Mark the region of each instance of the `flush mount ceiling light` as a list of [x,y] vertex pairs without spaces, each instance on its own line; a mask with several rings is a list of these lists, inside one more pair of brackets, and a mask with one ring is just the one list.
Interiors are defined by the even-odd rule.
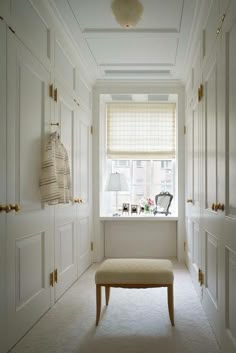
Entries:
[[143,12],[143,6],[140,2],[139,0],[113,0],[111,7],[116,20],[122,27],[127,28],[134,27],[138,22],[141,18],[141,16]]

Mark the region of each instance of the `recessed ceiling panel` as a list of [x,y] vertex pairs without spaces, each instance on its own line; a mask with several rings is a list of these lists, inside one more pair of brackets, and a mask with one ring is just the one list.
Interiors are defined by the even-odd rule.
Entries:
[[[179,32],[181,22],[183,6],[183,0],[140,0],[143,5],[144,9],[141,19],[136,28],[141,29],[156,29],[161,31],[166,30],[171,30],[175,32]],[[91,30],[112,29],[120,28],[115,19],[111,9],[112,0],[68,0],[75,17],[80,26],[81,31]]]
[[138,38],[132,41],[128,39],[88,39],[88,44],[98,65],[112,64],[115,65],[122,64],[126,64],[130,65],[135,64],[148,65],[152,64],[159,65],[174,65],[176,57],[176,53],[178,44],[178,40],[169,38],[157,39]]
[[80,52],[81,56],[85,55],[85,61],[91,63],[96,73],[96,78],[104,79],[117,78],[127,79],[134,78],[141,79],[150,78],[171,80],[172,79],[181,79],[185,74],[186,63],[188,52],[196,24],[196,17],[199,12],[200,0],[140,0],[144,9],[141,20],[134,28],[128,29],[122,28],[116,21],[112,12],[111,7],[112,0],[50,0],[59,11],[61,15],[61,21],[65,22],[72,35],[81,48]]

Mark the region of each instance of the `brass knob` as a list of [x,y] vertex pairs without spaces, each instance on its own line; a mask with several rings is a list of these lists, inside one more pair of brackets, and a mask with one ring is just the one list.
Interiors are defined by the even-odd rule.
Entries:
[[218,211],[219,207],[219,204],[216,203],[214,207],[214,210],[217,211]]
[[224,208],[224,204],[220,204],[219,202],[218,206],[218,210],[224,211],[225,207]]
[[211,207],[214,212],[215,209],[215,202],[214,204],[213,202]]
[[11,208],[10,205],[4,205],[6,206],[0,205],[0,213],[4,211],[7,213],[11,212]]
[[12,205],[14,204],[10,204],[10,206],[11,210],[15,210],[15,212],[19,212],[20,210],[20,206],[18,204]]
[[81,205],[83,203],[83,199],[81,197],[80,201]]
[[193,200],[191,199],[187,199],[187,203],[193,203]]

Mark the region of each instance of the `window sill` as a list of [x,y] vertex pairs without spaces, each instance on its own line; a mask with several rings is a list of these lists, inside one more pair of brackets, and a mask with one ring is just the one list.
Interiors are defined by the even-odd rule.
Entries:
[[161,214],[159,215],[150,215],[146,214],[148,215],[119,215],[121,216],[104,215],[100,216],[100,220],[103,221],[178,221],[178,216],[174,214],[168,215],[166,216]]

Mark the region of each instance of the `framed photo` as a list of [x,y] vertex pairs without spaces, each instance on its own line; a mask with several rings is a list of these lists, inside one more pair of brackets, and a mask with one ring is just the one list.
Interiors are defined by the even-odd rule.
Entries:
[[138,205],[131,205],[131,215],[134,214],[138,214]]
[[129,210],[130,204],[128,203],[123,203],[122,208],[122,215],[124,213],[128,213],[129,215]]
[[142,213],[144,213],[145,209],[143,206],[140,206],[139,210],[139,214]]

